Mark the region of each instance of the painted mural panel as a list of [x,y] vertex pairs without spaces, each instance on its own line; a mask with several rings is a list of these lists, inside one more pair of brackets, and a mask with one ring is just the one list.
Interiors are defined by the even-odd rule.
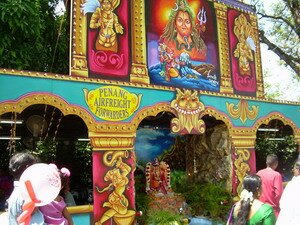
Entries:
[[134,177],[135,157],[133,151],[100,151],[93,154],[93,169],[94,191],[94,214],[95,224],[117,224],[128,225],[133,224],[135,218],[134,193]]
[[232,81],[235,94],[242,94],[246,95],[255,96],[256,90],[256,82],[255,59],[255,54],[256,48],[254,40],[255,40],[254,33],[254,27],[252,27],[250,22],[249,15],[245,14],[233,9],[228,9],[228,23],[230,54],[232,73]]
[[87,20],[87,57],[89,77],[124,80],[128,79],[129,64],[130,60],[129,49],[129,1],[111,0],[86,0],[82,8]]
[[147,3],[147,37],[148,59],[149,74],[151,83],[168,86],[182,87],[196,89],[214,91],[219,91],[219,84],[220,78],[218,58],[217,37],[215,18],[215,14],[212,3],[202,0],[152,0]]

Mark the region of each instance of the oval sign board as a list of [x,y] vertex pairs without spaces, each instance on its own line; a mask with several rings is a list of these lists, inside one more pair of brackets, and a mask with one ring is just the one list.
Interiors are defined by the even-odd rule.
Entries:
[[130,117],[139,107],[142,95],[140,94],[131,93],[124,89],[117,86],[104,86],[97,89],[91,90],[83,89],[85,96],[85,100],[91,111],[98,117],[104,120],[111,121],[119,121],[124,120]]

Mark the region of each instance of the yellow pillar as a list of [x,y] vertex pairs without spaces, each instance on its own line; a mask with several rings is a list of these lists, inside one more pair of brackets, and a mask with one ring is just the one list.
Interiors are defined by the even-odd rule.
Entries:
[[232,147],[233,172],[232,179],[233,194],[240,193],[242,187],[242,183],[244,178],[247,174],[256,173],[256,167],[255,150],[254,148],[255,144],[256,136],[255,132],[251,131],[252,130],[246,131],[242,129],[240,130],[235,130],[233,135],[231,135]]
[[132,64],[130,78],[130,82],[137,83],[149,84],[150,82],[147,66],[146,46],[147,42],[146,43],[145,12],[145,4],[144,0],[132,0],[132,10],[131,21],[132,29],[131,27],[132,33]]

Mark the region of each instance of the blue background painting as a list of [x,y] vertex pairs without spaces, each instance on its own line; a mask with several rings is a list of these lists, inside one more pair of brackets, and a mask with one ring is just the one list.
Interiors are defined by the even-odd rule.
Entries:
[[138,164],[144,166],[148,162],[153,161],[154,158],[159,156],[160,155],[166,150],[170,149],[170,147],[174,144],[175,138],[178,135],[171,133],[169,129],[155,129],[152,127],[148,128],[139,128],[137,131],[137,135],[135,145],[135,150]]

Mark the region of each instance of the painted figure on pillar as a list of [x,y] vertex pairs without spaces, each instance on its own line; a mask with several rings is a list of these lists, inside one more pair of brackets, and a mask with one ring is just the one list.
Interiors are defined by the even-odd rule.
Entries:
[[149,194],[161,194],[165,195],[169,193],[171,191],[170,180],[170,169],[168,164],[164,162],[163,161],[159,162],[158,158],[155,158],[153,162],[148,162],[146,165],[146,192]]
[[[87,35],[86,39],[87,43],[87,50],[86,59],[88,63],[88,71],[90,77],[98,78],[100,77],[116,79],[117,78],[124,80],[125,79],[129,79],[128,75],[130,58],[129,39],[129,7],[130,3],[128,1],[114,0],[83,0],[83,4],[81,6],[82,12],[86,17],[87,25],[86,23]],[[77,43],[78,45],[82,45],[82,43]]]
[[254,60],[253,54],[252,51],[255,51],[255,46],[254,42],[252,38],[252,28],[250,24],[247,20],[245,16],[242,14],[237,18],[235,19],[235,23],[234,32],[239,41],[236,46],[235,50],[234,51],[234,55],[237,59],[238,57],[239,66],[239,70],[241,75],[246,75],[251,76],[252,72],[251,74],[250,62]]
[[[151,18],[148,20],[152,20],[154,25],[150,27],[148,35],[149,69],[151,80],[156,83],[173,86],[187,87],[197,89],[202,89],[214,91],[218,90],[219,86],[219,79],[217,76],[217,59],[215,54],[217,50],[215,41],[209,40],[207,35],[213,35],[212,22],[212,10],[207,3],[203,1],[185,0],[181,0],[163,1],[155,0],[150,2]],[[157,55],[157,59],[153,58]]]
[[100,219],[94,224],[99,225],[104,224],[107,220],[112,219],[118,224],[123,225],[130,225],[134,221],[135,215],[135,211],[128,209],[129,204],[128,200],[124,194],[125,191],[129,182],[128,175],[131,171],[131,166],[127,165],[122,159],[128,157],[128,152],[126,151],[112,152],[114,151],[109,151],[104,154],[103,159],[103,163],[107,166],[112,166],[112,169],[106,172],[104,177],[104,181],[111,182],[105,187],[101,188],[97,186],[96,187],[97,192],[101,194],[105,192],[110,192],[107,200],[103,204],[103,208],[108,208],[104,213]]
[[114,52],[118,52],[118,47],[117,38],[116,34],[123,34],[123,28],[121,24],[120,24],[118,20],[118,16],[113,12],[116,7],[120,4],[120,0],[99,0],[100,2],[100,7],[97,7],[95,12],[92,15],[90,22],[90,28],[95,29],[99,29],[99,31],[97,39],[95,45],[97,50],[110,50]]
[[232,77],[233,87],[236,94],[242,94],[246,95],[255,96],[257,87],[256,86],[256,74],[255,57],[257,50],[257,35],[253,26],[249,20],[249,16],[232,9],[233,10],[228,10],[228,23],[230,51],[231,61]]

